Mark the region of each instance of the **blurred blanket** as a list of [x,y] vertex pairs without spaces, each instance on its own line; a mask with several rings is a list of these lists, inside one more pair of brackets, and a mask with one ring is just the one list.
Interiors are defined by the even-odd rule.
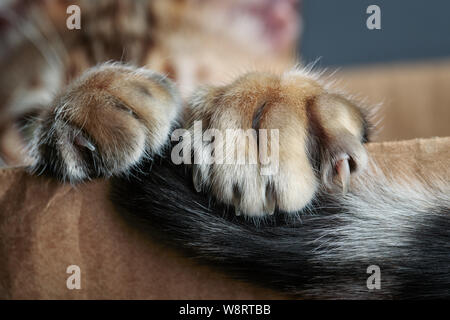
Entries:
[[[154,241],[146,235],[127,224],[114,209],[108,198],[108,181],[101,180],[73,187],[44,178],[29,175],[22,168],[0,169],[0,299],[27,299],[275,299],[284,297],[271,291],[229,279],[223,274],[182,257],[179,253]],[[368,144],[368,148],[372,156],[385,172],[395,176],[396,172],[423,175],[436,174],[450,181],[450,138],[433,138],[396,142]],[[66,271],[72,264],[80,267],[81,289],[67,289],[67,279],[72,275]]]

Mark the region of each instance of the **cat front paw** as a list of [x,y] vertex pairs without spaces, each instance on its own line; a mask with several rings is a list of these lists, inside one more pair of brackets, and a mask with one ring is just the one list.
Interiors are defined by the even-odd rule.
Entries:
[[[276,210],[291,213],[300,211],[308,205],[321,189],[330,189],[347,191],[351,175],[362,171],[367,165],[367,154],[363,144],[367,135],[367,122],[365,111],[342,95],[333,93],[315,77],[301,71],[293,71],[280,75],[261,73],[250,73],[239,78],[230,84],[219,87],[205,87],[198,90],[193,96],[190,102],[192,116],[188,124],[193,140],[193,161],[192,168],[194,185],[197,191],[209,192],[219,201],[235,207],[235,213],[250,216],[263,216]],[[195,134],[201,127],[202,135]]]
[[108,63],[90,69],[72,83],[59,95],[55,98],[52,106],[41,115],[37,122],[34,137],[29,146],[29,152],[33,162],[31,169],[37,173],[44,173],[72,183],[94,178],[124,174],[143,159],[159,153],[167,143],[169,133],[179,117],[181,109],[181,101],[174,84],[163,76],[150,70],[128,66],[116,63]]

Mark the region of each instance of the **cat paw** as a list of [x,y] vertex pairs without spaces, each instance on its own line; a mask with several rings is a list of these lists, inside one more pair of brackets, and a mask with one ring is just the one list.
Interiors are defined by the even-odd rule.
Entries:
[[51,107],[37,120],[35,134],[29,145],[29,153],[33,161],[32,170],[39,174],[44,173],[72,183],[94,178],[124,174],[142,159],[159,153],[168,141],[168,136],[179,116],[182,103],[172,82],[161,75],[146,69],[132,67],[115,63],[108,63],[90,69],[66,88],[64,92],[55,98]]
[[333,93],[316,78],[300,71],[292,71],[281,75],[253,73],[242,76],[230,84],[219,87],[204,87],[195,92],[189,104],[192,116],[187,125],[190,131],[193,160],[192,169],[194,186],[197,191],[210,192],[217,200],[234,207],[237,215],[258,216],[273,214],[275,210],[292,213],[300,211],[309,204],[321,189],[348,191],[350,176],[363,170],[367,165],[367,154],[363,144],[367,138],[367,122],[364,110],[341,95]]

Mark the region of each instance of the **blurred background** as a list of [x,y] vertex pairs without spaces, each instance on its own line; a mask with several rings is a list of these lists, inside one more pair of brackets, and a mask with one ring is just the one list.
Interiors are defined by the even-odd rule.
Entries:
[[[339,87],[366,100],[371,104],[383,103],[379,113],[381,123],[373,140],[384,141],[450,135],[450,18],[450,2],[417,0],[347,0],[343,1],[327,0],[96,0],[1,0],[0,5],[0,165],[15,165],[27,163],[26,155],[22,151],[26,140],[33,134],[32,120],[52,104],[53,97],[70,81],[90,66],[109,60],[118,60],[148,67],[166,74],[176,81],[183,95],[187,97],[194,87],[204,83],[221,84],[246,71],[259,70],[282,72],[299,62],[303,64],[314,63],[319,70],[324,68]],[[79,28],[72,28],[78,11],[68,10],[71,4],[79,7]],[[366,11],[370,5],[378,5],[379,15]],[[367,20],[369,25],[376,25],[380,29],[368,29]]]
[[[327,67],[331,70],[338,70],[334,77],[340,80],[340,84],[347,91],[366,97],[370,103],[383,102],[382,108],[379,113],[381,122],[374,140],[378,141],[399,140],[421,137],[450,136],[450,1],[400,0],[393,1],[389,0],[347,0],[343,1],[323,0],[302,0],[303,31],[300,38],[299,53],[305,63],[321,58],[317,63],[318,67]],[[371,15],[365,12],[370,5],[377,5],[380,9],[380,29],[367,29],[366,22]]]

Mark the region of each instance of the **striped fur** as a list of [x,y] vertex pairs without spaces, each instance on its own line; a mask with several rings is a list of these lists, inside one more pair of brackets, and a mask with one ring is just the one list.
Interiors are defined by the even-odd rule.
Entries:
[[[231,181],[239,186],[261,177],[246,168],[237,173],[228,167],[209,165],[208,170],[215,171],[216,176],[202,175],[199,190],[195,166],[177,165],[171,161],[171,148],[166,148],[170,130],[176,127],[180,106],[174,87],[152,72],[119,65],[105,65],[89,71],[68,88],[39,127],[32,151],[36,160],[34,167],[61,179],[76,182],[100,176],[113,177],[111,198],[115,205],[132,223],[203,263],[215,265],[237,278],[273,288],[295,297],[318,298],[450,298],[450,276],[450,190],[448,182],[436,178],[425,182],[414,176],[403,182],[386,177],[368,160],[363,145],[367,138],[367,112],[350,99],[332,91],[314,75],[297,70],[280,75],[255,73],[243,76],[227,86],[202,88],[192,97],[185,127],[191,129],[192,120],[201,120],[210,127],[275,128],[282,129],[280,166],[292,162],[285,174],[303,189],[285,188],[289,181],[281,178],[269,192],[275,192],[273,212],[266,212],[267,199],[255,197],[251,191],[239,192],[240,202],[232,202],[234,187],[229,196],[215,186]],[[342,153],[353,169],[350,192],[343,195],[337,177]],[[377,265],[381,271],[381,289],[367,288],[367,267]],[[110,134],[121,133],[113,139],[121,148],[108,151],[108,141],[103,141],[102,134],[109,126],[120,128]],[[136,145],[138,157],[128,151],[141,129],[147,143]],[[152,98],[144,104],[142,85],[153,93]],[[163,133],[157,144],[150,133],[161,129]],[[312,172],[312,184],[308,184],[303,174],[306,169]],[[84,136],[80,143],[72,133],[74,126]],[[71,168],[73,161],[82,169],[79,174]],[[125,103],[117,105],[111,95]],[[285,192],[292,192],[291,197],[283,198]],[[305,201],[298,203],[297,197],[304,197]],[[112,85],[116,79],[122,86]],[[69,117],[59,117],[69,111]],[[76,118],[83,115],[83,122]]]

